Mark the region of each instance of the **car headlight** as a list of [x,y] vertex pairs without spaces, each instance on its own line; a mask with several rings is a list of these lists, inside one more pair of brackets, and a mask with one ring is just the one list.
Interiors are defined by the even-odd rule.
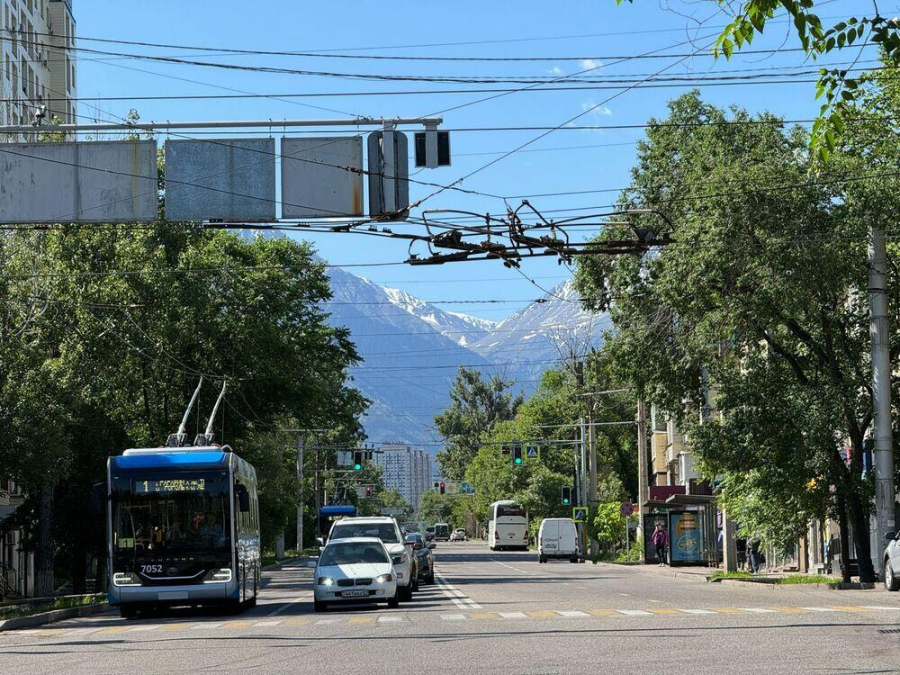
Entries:
[[203,579],[203,583],[229,583],[232,579],[232,570],[229,568],[221,568],[219,569],[215,569],[209,570]]
[[132,572],[118,572],[113,574],[113,585],[117,587],[136,586],[141,586],[142,584],[138,576]]
[[333,578],[327,577],[318,577],[317,581],[317,585],[331,586],[335,583]]
[[389,574],[384,574],[379,576],[375,578],[375,583],[384,583],[389,582],[394,580],[393,574],[387,573]]
[[406,551],[402,551],[404,552],[398,554],[392,555],[391,559],[393,564],[397,565],[398,564],[402,564],[407,562],[408,558]]

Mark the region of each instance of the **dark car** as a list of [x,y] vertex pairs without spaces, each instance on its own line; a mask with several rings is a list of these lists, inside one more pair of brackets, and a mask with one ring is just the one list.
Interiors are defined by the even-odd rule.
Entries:
[[423,582],[433,584],[435,579],[434,558],[432,551],[436,545],[433,543],[428,543],[421,533],[412,533],[406,536],[406,542],[412,545],[413,552],[418,563],[418,579]]

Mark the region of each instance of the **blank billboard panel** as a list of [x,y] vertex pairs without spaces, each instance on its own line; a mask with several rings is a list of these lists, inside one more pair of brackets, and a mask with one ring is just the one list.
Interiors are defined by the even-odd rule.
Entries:
[[68,223],[139,222],[152,221],[157,218],[158,191],[155,140],[57,143],[0,144],[0,223]]
[[281,143],[282,199],[282,217],[287,218],[323,218],[349,216],[361,216],[363,212],[363,183],[362,178],[363,158],[362,139],[358,137],[337,137],[333,138],[283,138]]
[[166,218],[170,221],[203,220],[254,221],[270,221],[275,219],[275,151],[274,138],[259,139],[171,140],[165,144],[166,170]]

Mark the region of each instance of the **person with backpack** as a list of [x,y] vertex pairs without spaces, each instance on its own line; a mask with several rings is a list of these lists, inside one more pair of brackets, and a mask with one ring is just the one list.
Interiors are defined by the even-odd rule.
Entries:
[[666,551],[668,544],[668,537],[667,533],[660,522],[656,522],[654,531],[651,536],[651,541],[655,544],[656,556],[659,562],[659,566],[665,566],[666,562]]

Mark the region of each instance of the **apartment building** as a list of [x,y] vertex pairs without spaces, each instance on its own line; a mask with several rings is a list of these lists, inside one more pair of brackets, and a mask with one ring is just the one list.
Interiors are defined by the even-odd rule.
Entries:
[[75,24],[72,9],[72,0],[0,0],[0,109],[0,123],[7,125],[34,125],[43,106],[45,124],[56,118],[62,123],[76,122],[76,65],[74,52]]
[[415,449],[410,445],[397,443],[384,445],[374,455],[375,462],[383,468],[383,476],[386,488],[396,488],[411,506],[414,510],[418,510],[422,494],[431,488],[432,461],[430,455],[423,450]]

